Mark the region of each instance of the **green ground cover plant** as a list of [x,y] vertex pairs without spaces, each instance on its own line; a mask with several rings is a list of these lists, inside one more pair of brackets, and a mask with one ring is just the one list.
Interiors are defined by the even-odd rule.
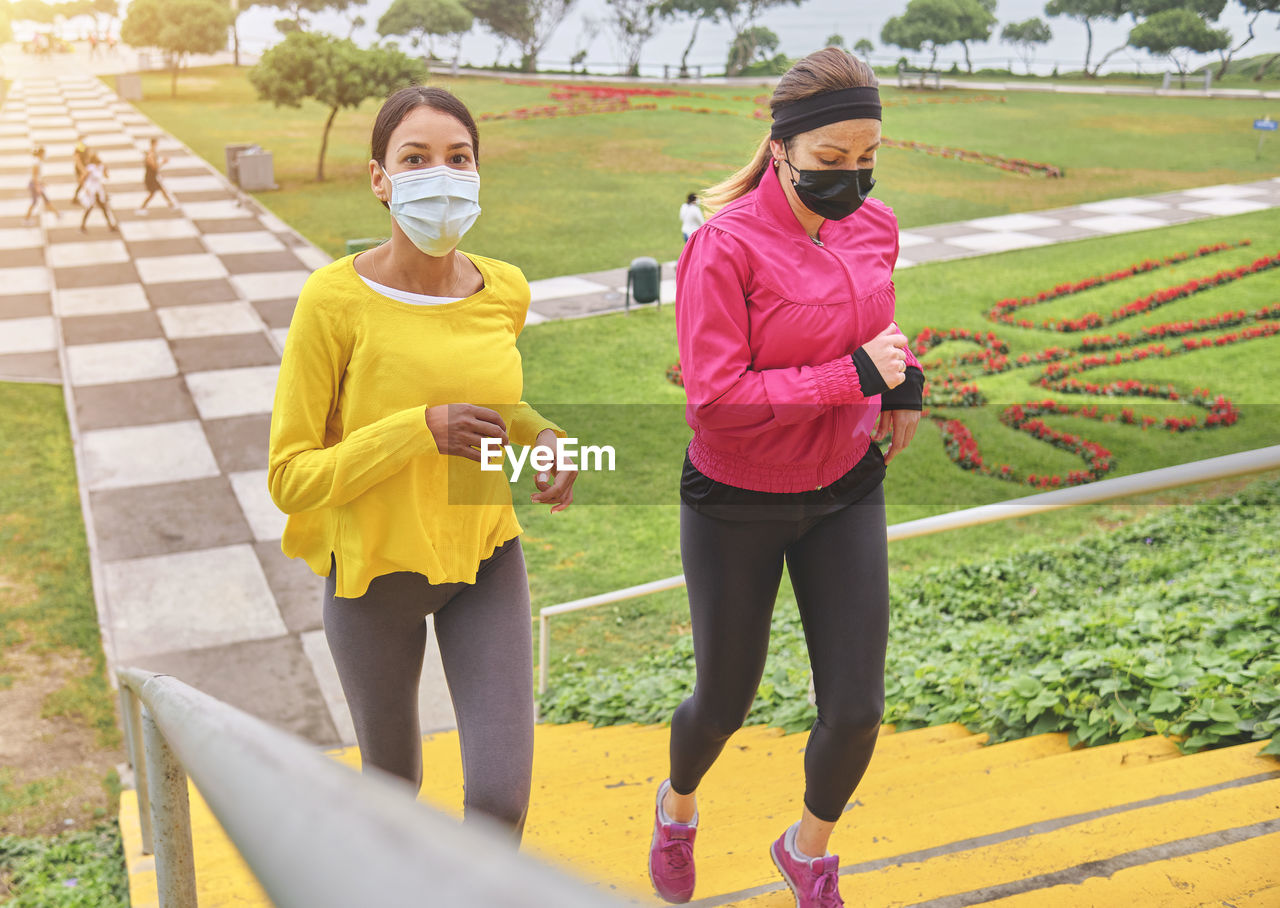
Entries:
[[[1051,545],[1001,557],[936,566],[891,577],[893,616],[888,654],[886,721],[904,729],[955,721],[999,741],[1048,732],[1068,731],[1072,743],[1098,744],[1156,734],[1174,735],[1185,751],[1269,739],[1265,752],[1280,756],[1280,590],[1274,582],[1274,563],[1280,551],[1280,483],[1273,479],[1212,503],[1174,507],[1119,530],[1095,534],[1073,545]],[[541,705],[545,720],[603,723],[665,722],[693,685],[692,639],[685,634],[669,648],[613,669],[562,676]],[[777,725],[792,732],[807,728],[817,715],[807,699],[808,663],[798,614],[792,601],[781,601],[774,615],[769,660],[748,723]]]
[[[1062,179],[1028,176],[900,148],[883,148],[877,168],[877,195],[893,207],[906,227],[1271,176],[1279,149],[1255,161],[1254,101],[972,92],[953,88],[942,92],[900,91],[886,83],[885,134],[891,138],[1049,163],[1065,171]],[[639,254],[674,260],[682,244],[675,213],[686,194],[711,184],[746,162],[766,130],[756,115],[767,88],[673,85],[654,89],[694,93],[634,98],[628,112],[481,122],[481,161],[486,211],[468,237],[467,249],[514,262],[532,279],[621,267]],[[326,111],[312,101],[293,111],[258,101],[243,68],[211,67],[184,76],[178,99],[170,99],[164,74],[145,74],[141,110],[221,169],[227,143],[254,141],[273,151],[278,191],[257,194],[262,203],[332,255],[342,255],[346,238],[386,235],[389,217],[368,192],[368,139],[376,102],[337,115],[330,138],[326,183],[314,182],[314,165]],[[436,77],[436,83],[455,90],[481,118],[553,104],[553,85],[471,76]]]
[[114,823],[98,825],[88,830],[65,833],[51,838],[26,838],[0,835],[0,902],[11,908],[128,908],[130,901],[122,847],[118,829]]

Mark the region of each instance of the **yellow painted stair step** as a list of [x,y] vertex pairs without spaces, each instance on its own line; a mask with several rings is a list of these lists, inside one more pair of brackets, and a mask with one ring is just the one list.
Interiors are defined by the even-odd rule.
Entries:
[[[1192,799],[1171,801],[1149,807],[1112,814],[1036,835],[1020,836],[1008,841],[864,874],[843,877],[845,893],[874,904],[910,904],[1048,874],[1148,847],[1257,823],[1280,816],[1280,778],[1274,781],[1221,790]],[[857,855],[841,855],[845,864],[858,860]]]
[[1193,908],[1204,904],[1234,908],[1252,904],[1253,908],[1275,908],[1280,860],[1280,831],[1198,853],[1164,860],[1159,862],[1120,870],[1107,878],[1092,878],[1080,884],[1060,886],[985,903],[994,908],[1147,908]]

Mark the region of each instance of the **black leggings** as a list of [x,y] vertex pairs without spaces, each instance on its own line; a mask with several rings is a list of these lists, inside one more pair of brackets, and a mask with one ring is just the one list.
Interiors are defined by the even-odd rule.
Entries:
[[785,560],[795,593],[814,676],[818,713],[805,750],[806,806],[818,818],[832,823],[839,818],[870,761],[884,709],[884,671],[889,615],[887,549],[883,486],[878,486],[860,501],[827,516],[800,520],[735,521],[712,518],[681,505],[681,552],[687,581],[696,661],[696,685],[693,694],[674,711],[671,735],[671,786],[678,794],[692,793],[750,710],[765,665],[772,614]]

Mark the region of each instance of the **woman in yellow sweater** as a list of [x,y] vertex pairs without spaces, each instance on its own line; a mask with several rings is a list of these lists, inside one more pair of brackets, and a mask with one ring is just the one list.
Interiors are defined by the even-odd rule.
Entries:
[[[417,692],[426,639],[426,616],[432,615],[457,719],[464,764],[466,813],[478,811],[507,823],[520,838],[530,790],[533,727],[532,648],[528,584],[507,477],[501,471],[482,470],[479,446],[487,439],[551,448],[559,464],[561,430],[522,401],[521,357],[516,345],[531,300],[528,284],[515,266],[456,250],[457,243],[479,214],[479,138],[473,118],[460,100],[442,89],[413,86],[390,96],[372,128],[371,192],[392,212],[391,241],[372,250],[340,259],[312,274],[301,294],[287,336],[272,416],[268,480],[274,501],[289,517],[281,548],[325,577],[324,625],[366,766],[374,766],[421,786],[422,772]],[[540,473],[532,499],[562,510],[571,503],[575,470],[567,468]]]

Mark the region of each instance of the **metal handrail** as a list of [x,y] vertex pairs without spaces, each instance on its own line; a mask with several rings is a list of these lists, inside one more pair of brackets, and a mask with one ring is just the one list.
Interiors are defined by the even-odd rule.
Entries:
[[187,782],[187,773],[277,908],[348,908],[357,904],[396,908],[428,904],[509,908],[607,908],[620,902],[514,850],[509,833],[483,819],[463,825],[417,801],[404,781],[375,771],[362,774],[328,758],[303,741],[171,677],[133,668],[118,670],[128,753],[135,770],[144,853],[154,853],[161,908],[195,908],[197,903]]
[[[1139,473],[932,516],[887,526],[887,537],[890,542],[1074,506],[1094,503],[1280,468],[1280,445],[1276,445]],[[545,694],[549,685],[550,655],[550,618],[561,614],[618,602],[685,586],[685,576],[681,574],[667,578],[542,608],[539,612],[539,693]]]

